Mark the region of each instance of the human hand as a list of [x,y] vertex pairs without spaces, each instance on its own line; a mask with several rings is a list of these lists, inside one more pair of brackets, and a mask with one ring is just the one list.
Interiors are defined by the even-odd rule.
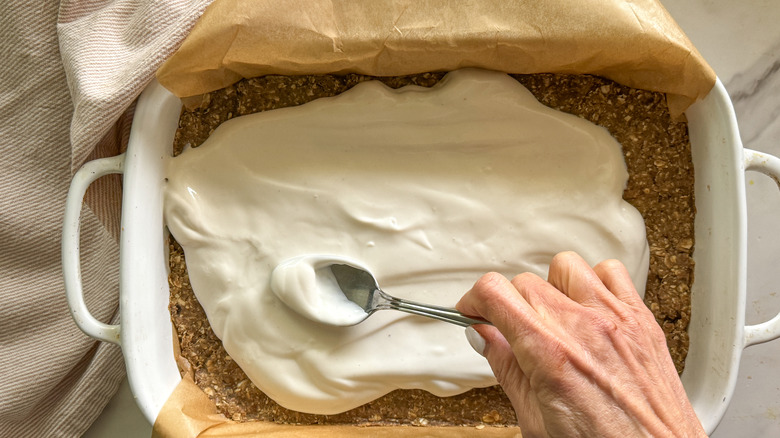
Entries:
[[704,431],[685,393],[667,348],[664,333],[637,293],[625,267],[616,260],[605,261],[592,268],[574,252],[564,252],[555,256],[551,264],[547,282],[531,273],[519,274],[511,282],[498,273],[485,274],[455,307],[464,314],[483,317],[495,325],[476,325],[466,330],[471,344],[485,356],[514,407],[525,437],[551,437],[706,436]]

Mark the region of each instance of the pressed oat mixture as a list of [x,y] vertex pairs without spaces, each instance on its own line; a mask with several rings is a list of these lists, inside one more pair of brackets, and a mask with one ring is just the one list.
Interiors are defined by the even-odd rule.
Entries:
[[[582,117],[608,129],[623,147],[629,178],[623,197],[641,213],[645,221],[650,251],[650,263],[645,300],[666,335],[668,347],[678,371],[682,372],[688,349],[687,327],[690,319],[690,289],[693,279],[693,227],[695,212],[693,192],[693,170],[686,123],[671,121],[663,94],[633,89],[593,75],[512,75],[547,106]],[[459,396],[440,398],[420,390],[398,390],[363,406],[341,414],[328,416],[298,413],[281,407],[258,390],[227,354],[210,327],[203,310],[192,292],[181,247],[171,238],[170,247],[170,312],[178,334],[182,359],[186,359],[194,374],[195,381],[227,417],[237,421],[266,421],[295,424],[320,424],[495,425],[516,425],[514,409],[500,387],[475,389]],[[432,86],[443,77],[444,73],[428,73],[406,77],[376,78],[354,74],[339,76],[268,76],[240,81],[235,85],[208,94],[182,111],[173,149],[177,155],[184,147],[198,147],[219,124],[231,118],[266,110],[299,105],[318,98],[336,95],[365,80],[378,79],[394,88],[410,84]]]

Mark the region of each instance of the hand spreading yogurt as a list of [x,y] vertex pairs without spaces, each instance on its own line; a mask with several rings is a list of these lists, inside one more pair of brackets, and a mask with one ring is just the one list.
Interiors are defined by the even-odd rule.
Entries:
[[543,106],[513,78],[497,72],[466,70],[450,73],[433,89],[410,86],[395,91],[377,82],[365,82],[338,96],[295,107],[236,118],[221,125],[204,144],[169,161],[165,202],[165,221],[185,251],[191,284],[224,348],[260,389],[285,407],[303,412],[333,414],[354,408],[398,388],[422,388],[442,397],[497,383],[487,362],[470,347],[460,327],[398,312],[380,312],[355,327],[335,327],[310,320],[290,308],[271,291],[270,274],[283,261],[301,254],[330,254],[361,262],[370,269],[395,296],[450,307],[488,270],[511,276],[528,270],[546,278],[548,264],[555,253],[574,249],[592,264],[615,257],[626,265],[638,290],[644,290],[649,258],[641,215],[621,198],[627,177],[620,146],[602,127]]

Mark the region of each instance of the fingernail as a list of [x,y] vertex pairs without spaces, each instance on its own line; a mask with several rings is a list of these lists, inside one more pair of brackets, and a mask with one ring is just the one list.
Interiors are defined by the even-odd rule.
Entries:
[[481,355],[483,355],[485,349],[486,343],[485,339],[472,327],[470,326],[465,329],[465,333],[468,341],[474,350]]

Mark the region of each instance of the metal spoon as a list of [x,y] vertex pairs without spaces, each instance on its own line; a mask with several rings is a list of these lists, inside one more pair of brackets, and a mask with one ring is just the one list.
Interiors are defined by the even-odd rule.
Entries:
[[330,268],[339,286],[346,297],[359,306],[366,312],[366,318],[377,310],[391,309],[432,318],[464,327],[476,324],[492,324],[484,319],[466,316],[452,308],[423,304],[393,297],[380,289],[377,281],[372,274],[364,270],[345,264],[332,264]]

